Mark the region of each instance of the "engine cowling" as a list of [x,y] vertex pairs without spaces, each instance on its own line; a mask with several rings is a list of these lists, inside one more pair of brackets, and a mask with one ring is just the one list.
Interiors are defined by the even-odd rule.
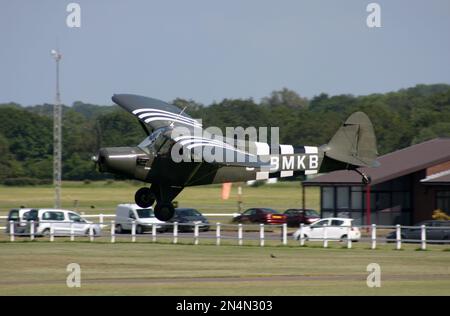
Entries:
[[108,172],[121,175],[129,178],[133,178],[141,180],[145,180],[146,176],[149,171],[153,159],[146,153],[137,147],[110,147],[106,148],[101,148],[97,156],[97,163],[100,172]]

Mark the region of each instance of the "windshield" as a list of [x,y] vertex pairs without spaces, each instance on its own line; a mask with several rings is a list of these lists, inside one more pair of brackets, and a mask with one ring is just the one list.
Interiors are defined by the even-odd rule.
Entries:
[[201,215],[197,210],[193,209],[178,209],[177,211],[177,215],[180,216],[201,216]]
[[36,221],[38,220],[38,211],[36,210],[32,210],[27,212],[23,215],[24,220],[33,221],[31,220]]
[[136,211],[139,218],[152,218],[154,217],[154,213],[152,209],[137,209]]
[[265,213],[275,214],[277,214],[279,213],[275,210],[267,208],[265,208],[261,210]]
[[9,216],[8,220],[11,221],[18,221],[19,219],[19,211],[17,210],[11,210],[9,214]]
[[310,216],[312,216],[319,217],[319,215],[316,211],[312,210],[305,210],[305,215]]
[[168,129],[167,127],[163,127],[156,130],[149,136],[142,141],[138,146],[141,149],[148,154],[153,153],[151,154],[156,154],[163,143],[164,143],[165,139],[164,137],[160,137]]

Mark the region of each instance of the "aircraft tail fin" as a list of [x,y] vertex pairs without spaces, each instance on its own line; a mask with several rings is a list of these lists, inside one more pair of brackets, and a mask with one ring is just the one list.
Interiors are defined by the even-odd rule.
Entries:
[[375,167],[379,165],[378,161],[376,159],[378,154],[377,150],[376,137],[373,128],[373,126],[368,116],[362,112],[356,112],[351,115],[339,129],[332,138],[329,143],[323,146],[325,156],[340,163],[348,164],[354,167]]

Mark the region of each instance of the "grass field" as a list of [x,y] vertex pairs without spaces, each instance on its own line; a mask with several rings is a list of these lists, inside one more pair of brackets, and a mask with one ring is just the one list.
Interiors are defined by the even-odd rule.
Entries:
[[[184,245],[140,243],[93,243],[79,242],[71,243],[60,241],[54,243],[42,242],[0,243],[0,295],[35,294],[49,295],[53,294],[82,295],[118,294],[131,295],[356,295],[450,295],[450,252],[438,248],[428,251],[415,251],[411,248],[403,251],[397,251],[386,248],[372,251],[361,247],[349,250],[336,247],[329,249],[314,247],[275,247]],[[78,263],[81,268],[81,288],[67,288],[66,283],[68,263]],[[378,263],[381,267],[381,288],[369,288],[366,284],[368,263]]]
[[[87,184],[80,182],[64,182],[62,190],[62,207],[72,209],[88,214],[105,213],[113,213],[118,203],[126,203],[134,201],[134,192],[141,186],[128,182],[94,182]],[[259,206],[271,207],[282,211],[290,207],[300,207],[302,190],[299,182],[285,182],[257,187],[243,186],[242,207],[244,208]],[[221,185],[211,185],[210,186],[188,187],[176,198],[180,206],[197,208],[203,212],[212,212],[231,213],[237,211],[237,185],[233,185],[229,200],[221,200]],[[54,191],[51,186],[23,187],[12,187],[0,186],[0,215],[6,215],[9,209],[23,205],[27,207],[53,207]],[[320,204],[318,190],[314,188],[307,188],[306,207],[318,209]]]
[[[302,247],[289,238],[289,246],[275,246],[279,241],[267,241],[266,247],[257,247],[258,241],[245,241],[244,246],[236,246],[236,240],[230,240],[219,246],[213,245],[214,239],[201,240],[200,245],[192,246],[192,238],[184,239],[177,245],[172,245],[170,235],[158,237],[158,243],[150,243],[150,236],[143,236],[135,243],[129,243],[129,236],[117,237],[117,243],[111,244],[108,237],[98,238],[93,244],[78,236],[76,242],[70,242],[65,238],[57,238],[53,244],[42,238],[34,242],[18,237],[15,243],[8,242],[5,234],[0,235],[0,295],[37,294],[98,295],[102,294],[169,295],[397,295],[450,295],[450,252],[448,246],[430,245],[428,251],[416,251],[417,245],[404,245],[404,250],[399,251],[393,250],[393,245],[380,244],[378,250],[369,250],[367,243],[354,243],[354,249],[345,249],[344,244],[336,242],[330,243],[330,248],[324,249],[317,243]],[[101,213],[113,213],[116,205],[123,202],[131,202],[138,186],[127,182],[97,182],[86,184],[79,182],[68,182],[63,185],[63,207],[90,214]],[[281,210],[301,205],[301,186],[294,182],[243,188],[243,209],[256,206],[265,206]],[[181,206],[194,207],[204,212],[237,212],[237,188],[234,184],[230,200],[221,201],[221,186],[213,186],[186,188],[176,200]],[[30,207],[51,207],[53,203],[53,188],[49,187],[0,188],[0,215],[6,215],[9,209],[23,205]],[[67,288],[66,283],[66,266],[70,263],[79,263],[82,270],[82,288]],[[369,263],[381,264],[381,288],[368,288],[366,284],[367,275],[366,268]],[[306,207],[318,209],[319,203],[318,189],[307,188]]]

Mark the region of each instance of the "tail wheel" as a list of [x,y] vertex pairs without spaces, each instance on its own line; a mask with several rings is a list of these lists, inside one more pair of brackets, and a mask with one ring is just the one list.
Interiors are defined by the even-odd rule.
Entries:
[[149,189],[151,188],[147,188],[143,187],[136,191],[135,196],[135,200],[136,204],[140,207],[145,208],[151,207],[154,203],[155,201],[155,197],[154,193]]
[[161,221],[167,221],[169,220],[173,217],[175,213],[175,209],[171,203],[157,203],[157,204],[154,211],[155,215],[156,218]]

